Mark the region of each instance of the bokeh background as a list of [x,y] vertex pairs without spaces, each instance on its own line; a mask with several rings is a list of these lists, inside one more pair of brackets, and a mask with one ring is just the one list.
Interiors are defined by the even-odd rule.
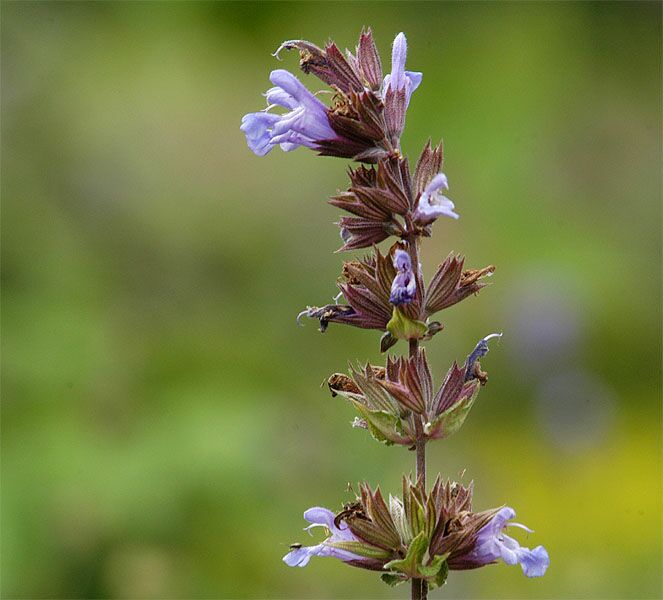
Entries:
[[389,589],[374,575],[328,560],[313,560],[306,569],[289,569],[280,561],[290,542],[304,540],[302,510],[315,504],[336,508],[349,499],[345,483],[366,479],[396,493],[402,473],[413,470],[413,455],[402,448],[384,448],[350,425],[352,409],[319,387],[325,375],[346,369],[348,359],[380,361],[377,334],[333,326],[322,337],[312,322],[298,329],[293,318],[304,305],[330,301],[341,263],[336,211],[324,198],[346,186],[345,161],[319,158],[305,150],[258,159],[246,147],[238,125],[244,112],[262,109],[271,68],[296,68],[297,56],[287,54],[280,65],[269,55],[282,40],[300,37],[352,47],[362,25],[372,25],[386,65],[393,36],[403,29],[409,38],[408,67],[425,73],[409,109],[403,149],[415,158],[428,136],[445,141],[446,169],[461,220],[440,220],[422,252],[427,274],[452,250],[468,255],[468,266],[498,265],[490,289],[442,314],[446,329],[428,345],[437,380],[487,332],[505,332],[483,363],[491,378],[461,433],[429,447],[429,472],[476,480],[475,506],[482,509],[508,502],[536,532],[528,543],[547,545],[553,563],[544,579],[527,580],[517,567],[496,566],[452,575],[439,598],[659,598],[661,594],[661,176],[661,3],[70,3],[4,2],[2,7],[2,368],[2,593],[5,598],[392,598],[408,595],[406,588]]

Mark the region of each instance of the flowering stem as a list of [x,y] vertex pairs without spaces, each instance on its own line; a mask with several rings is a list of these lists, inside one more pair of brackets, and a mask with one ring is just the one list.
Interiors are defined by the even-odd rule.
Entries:
[[[415,419],[416,445],[415,443],[416,453],[416,473],[417,481],[421,479],[425,489],[426,481],[426,455],[425,451],[426,441],[423,432],[422,418],[416,414]],[[427,600],[428,585],[426,581],[421,579],[412,579],[411,596],[412,600]],[[416,356],[418,349],[418,340],[414,339],[409,339],[409,357]]]

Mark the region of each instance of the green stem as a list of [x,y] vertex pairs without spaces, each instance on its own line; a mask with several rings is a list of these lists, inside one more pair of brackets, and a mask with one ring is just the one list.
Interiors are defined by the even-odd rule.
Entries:
[[[416,473],[417,481],[421,478],[425,489],[426,483],[426,440],[424,436],[422,419],[419,415],[415,415],[415,428],[416,440],[415,444],[416,452]],[[428,586],[427,581],[420,579],[413,579],[412,582],[411,596],[412,600],[427,600]],[[418,349],[418,340],[414,339],[409,339],[409,357],[416,356]]]

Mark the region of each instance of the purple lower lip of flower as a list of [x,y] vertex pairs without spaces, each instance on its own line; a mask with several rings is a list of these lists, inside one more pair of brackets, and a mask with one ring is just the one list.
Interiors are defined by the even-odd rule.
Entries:
[[311,529],[320,526],[326,528],[329,532],[329,537],[321,543],[313,546],[302,546],[294,549],[283,557],[283,561],[290,567],[305,567],[312,556],[333,557],[345,561],[363,561],[363,558],[350,552],[332,547],[328,544],[346,541],[358,541],[347,526],[337,527],[334,522],[335,514],[326,508],[314,507],[307,510],[304,514],[304,518],[312,524],[305,528],[309,533]]
[[538,546],[531,550],[520,546],[516,540],[502,532],[509,526],[517,526],[528,529],[521,525],[507,522],[515,517],[515,511],[509,507],[504,507],[496,514],[489,523],[479,530],[474,548],[464,559],[476,566],[486,565],[501,559],[508,565],[520,564],[524,574],[528,577],[539,577],[544,575],[550,563],[548,554],[544,546]]
[[397,305],[406,304],[412,302],[416,294],[416,280],[412,270],[411,261],[409,254],[403,250],[397,249],[394,256],[394,265],[397,269],[397,273],[392,283],[390,295],[390,304]]
[[[318,141],[337,138],[336,134],[330,125],[325,105],[319,100],[291,73],[285,70],[280,69],[271,72],[270,79],[274,86],[265,94],[269,105],[267,111],[250,113],[243,117],[240,129],[245,133],[249,148],[257,155],[263,156],[278,144],[285,151],[290,151],[302,146],[316,148]],[[285,107],[289,111],[281,115],[267,112],[275,106]]]

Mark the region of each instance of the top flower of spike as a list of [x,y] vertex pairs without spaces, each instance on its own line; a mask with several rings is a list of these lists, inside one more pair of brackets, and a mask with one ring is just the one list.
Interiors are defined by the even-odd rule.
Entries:
[[[383,78],[381,62],[370,30],[362,32],[354,55],[348,49],[344,55],[334,43],[329,43],[324,50],[305,40],[292,40],[284,42],[273,55],[277,57],[283,49],[297,49],[300,53],[300,66],[304,73],[313,73],[335,91],[332,106],[327,107],[292,74],[282,69],[271,71],[270,80],[276,86],[266,91],[267,107],[264,111],[251,113],[243,116],[241,129],[245,134],[249,148],[257,155],[264,156],[278,145],[286,152],[304,146],[317,150],[319,154],[353,159],[374,164],[380,157],[398,153],[399,139],[404,126],[406,110],[412,94],[421,82],[422,74],[405,70],[407,47],[405,35],[399,32],[393,43],[392,58],[392,71]],[[288,110],[281,114],[270,112],[276,105]]]

